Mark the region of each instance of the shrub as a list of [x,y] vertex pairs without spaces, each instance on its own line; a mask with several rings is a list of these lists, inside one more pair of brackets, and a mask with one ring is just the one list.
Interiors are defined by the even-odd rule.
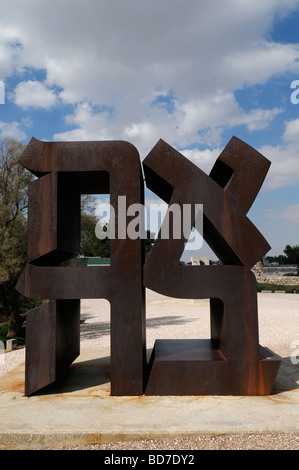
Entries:
[[0,324],[0,341],[2,341],[6,346],[6,339],[8,331],[9,326],[9,322],[5,322]]
[[258,283],[257,281],[257,291],[260,292],[263,290],[271,290],[272,292],[279,291],[284,291],[287,293],[293,293],[294,291],[295,290],[298,294],[299,292],[299,283],[295,286],[283,285],[279,285],[267,283]]

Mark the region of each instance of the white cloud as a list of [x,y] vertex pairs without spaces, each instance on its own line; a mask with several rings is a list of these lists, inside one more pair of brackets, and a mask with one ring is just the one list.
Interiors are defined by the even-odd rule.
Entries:
[[[54,134],[54,140],[99,140],[120,139],[127,140],[136,146],[143,159],[161,137],[171,145],[188,150],[189,144],[198,143],[219,147],[222,142],[222,134],[224,129],[239,125],[245,125],[251,131],[256,131],[264,128],[282,111],[277,108],[271,110],[255,109],[248,112],[240,108],[233,94],[229,93],[225,94],[218,91],[215,95],[209,96],[205,99],[192,101],[182,104],[175,101],[173,113],[168,113],[164,107],[153,107],[147,110],[147,120],[133,121],[127,126],[123,114],[125,110],[119,111],[112,118],[108,109],[99,110],[88,103],[81,103],[76,106],[73,113],[65,117],[65,123],[74,129]],[[194,151],[186,153],[196,164],[199,156],[204,157],[207,153]]]
[[296,119],[285,123],[285,130],[283,135],[283,139],[287,142],[299,143],[299,118]]
[[[200,129],[203,131],[207,129],[215,130],[210,136],[210,140],[215,143],[219,143],[216,139],[215,129],[219,131],[218,140],[221,141],[221,129],[232,127],[239,125],[246,125],[250,131],[259,130],[267,127],[276,115],[283,111],[277,108],[270,110],[256,109],[246,112],[240,108],[233,93],[226,93],[219,89],[215,94],[207,96],[203,99],[190,101],[179,106],[178,113],[181,119],[178,119],[179,133],[183,136],[193,135],[193,140]],[[203,143],[210,143],[205,142],[206,138],[203,138]],[[205,137],[205,132],[202,137]]]
[[56,0],[39,2],[11,0],[1,7],[0,34],[0,43],[4,49],[1,67],[8,71],[33,67],[46,70],[48,86],[62,87],[61,98],[69,104],[89,100],[96,104],[106,104],[121,107],[127,104],[136,111],[144,98],[159,86],[165,89],[174,88],[180,100],[184,103],[192,99],[201,99],[221,86],[226,93],[247,84],[270,78],[275,73],[283,72],[287,69],[298,70],[298,47],[294,44],[282,45],[264,41],[270,30],[275,16],[282,11],[290,11],[299,1],[285,1],[283,7],[278,0],[261,2],[256,0],[237,2],[233,0],[216,0],[209,2],[174,0],[154,0],[150,2],[139,0],[105,0],[80,2],[67,0],[61,1]]
[[180,151],[183,155],[199,167],[203,171],[207,174],[209,174],[214,164],[221,152],[222,148],[216,148],[212,150],[208,149],[203,150],[193,149],[185,149]]
[[240,117],[241,119],[240,124],[246,124],[250,132],[251,131],[255,131],[265,129],[274,118],[279,114],[283,112],[283,110],[279,108],[274,108],[270,110],[262,109],[254,109],[248,113],[244,113],[244,115]]
[[80,140],[84,141],[89,140],[109,140],[113,138],[111,132],[106,129],[106,124],[105,119],[107,116],[107,111],[95,112],[89,103],[81,103],[75,107],[74,114],[66,115],[65,120],[66,124],[72,126],[77,126],[72,130],[54,134],[54,140],[76,141]]
[[0,105],[5,104],[5,86],[3,81],[0,81]]
[[175,102],[174,111],[171,115],[163,108],[155,107],[150,109],[147,114],[147,120],[133,121],[127,126],[121,111],[117,112],[115,116],[111,116],[109,111],[104,108],[99,110],[88,103],[81,103],[75,107],[74,112],[65,117],[66,124],[74,129],[54,134],[54,140],[103,140],[118,139],[127,140],[136,146],[143,159],[161,137],[171,145],[181,148],[187,149],[187,154],[197,164],[198,158],[208,154],[208,150],[204,152],[188,151],[188,146],[195,142],[220,147],[223,129],[238,125],[246,125],[250,131],[265,128],[269,123],[280,111],[276,108],[269,110],[255,109],[247,113],[240,108],[232,94],[223,95],[219,92],[214,96],[201,101],[196,101],[181,105]]
[[263,155],[271,161],[271,165],[267,177],[263,186],[264,189],[276,189],[284,186],[288,184],[293,184],[299,180],[299,156],[297,147],[290,144],[284,146],[280,145],[276,146],[264,145],[258,149]]
[[288,205],[281,214],[281,217],[295,223],[299,223],[299,204],[290,204],[292,205]]
[[285,123],[285,129],[283,136],[284,143],[276,146],[266,145],[259,148],[259,151],[267,158],[271,161],[271,166],[266,180],[264,184],[264,189],[276,189],[290,184],[294,184],[299,181],[299,150],[298,146],[299,140],[299,118]]
[[16,121],[9,123],[1,121],[0,122],[0,137],[3,138],[7,137],[16,139],[17,140],[22,140],[26,139],[26,135],[22,129],[20,129],[20,123],[16,122]]
[[53,107],[57,102],[57,97],[54,91],[50,89],[45,85],[42,82],[29,80],[21,82],[16,86],[14,94],[14,103],[23,108],[40,108],[49,109]]
[[233,83],[234,81],[237,88],[239,83],[247,85],[266,82],[270,77],[290,71],[299,72],[299,64],[297,60],[299,53],[299,44],[280,44],[263,41],[254,45],[251,44],[247,49],[239,50],[226,56],[224,62],[223,74],[224,80],[229,80],[230,76]]
[[[299,0],[272,1],[248,0],[216,0],[212,2],[193,0],[126,0],[87,0],[83,2],[76,0],[44,0],[40,3],[33,0],[11,0],[1,5],[0,31],[0,70],[4,77],[24,71],[42,70],[46,79],[40,82],[23,78],[15,90],[15,103],[24,108],[31,107],[49,109],[58,104],[73,105],[73,111],[64,117],[68,129],[56,132],[53,138],[57,140],[96,140],[119,139],[130,140],[144,157],[161,137],[177,148],[186,149],[186,155],[197,164],[208,168],[221,146],[223,131],[239,125],[253,132],[265,129],[282,110],[278,107],[247,106],[244,110],[236,99],[235,91],[250,85],[261,83],[286,72],[299,73],[299,44],[280,44],[270,40],[274,19],[291,13],[299,4]],[[265,150],[274,159],[269,186],[276,187],[297,179],[297,152],[294,144],[297,124],[293,121],[285,129],[285,145],[280,148],[268,146]],[[167,107],[152,104],[158,96],[167,97],[173,91],[171,112],[167,112]],[[209,145],[212,150],[201,152],[187,149],[192,144]],[[114,109],[113,116],[108,109]]]
[[281,210],[279,211],[269,210],[267,214],[268,218],[279,219],[284,219],[290,222],[297,224],[298,223],[299,225],[299,204],[289,204]]

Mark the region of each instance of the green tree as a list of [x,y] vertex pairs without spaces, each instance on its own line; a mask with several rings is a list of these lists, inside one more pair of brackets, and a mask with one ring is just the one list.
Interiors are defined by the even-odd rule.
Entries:
[[285,254],[284,260],[284,264],[295,264],[299,265],[299,246],[297,245],[293,246],[287,245],[283,251]]
[[[97,217],[91,213],[85,212],[84,206],[81,213],[81,247],[80,252],[82,256],[89,257],[110,257],[110,241],[108,237],[101,239],[97,238],[95,232],[95,228],[98,222]],[[147,230],[147,238],[143,241],[144,247],[145,257],[147,257],[151,250],[155,241],[154,237],[154,233],[150,232],[150,230]],[[109,230],[109,224],[106,224],[101,227],[104,232]]]
[[27,226],[26,222],[27,202],[27,189],[31,176],[19,163],[19,159],[25,147],[22,143],[14,139],[8,138],[0,140],[0,304],[1,314],[7,316],[9,323],[8,337],[14,337],[19,335],[21,326],[23,321],[20,316],[22,302],[23,298],[15,291],[15,286],[20,275],[26,263],[27,241]]
[[[95,215],[90,214],[83,211],[81,214],[81,247],[80,251],[82,256],[89,257],[110,257],[110,240],[107,238],[101,240],[96,237],[95,230],[98,220]],[[107,226],[104,226],[102,230],[107,231]]]

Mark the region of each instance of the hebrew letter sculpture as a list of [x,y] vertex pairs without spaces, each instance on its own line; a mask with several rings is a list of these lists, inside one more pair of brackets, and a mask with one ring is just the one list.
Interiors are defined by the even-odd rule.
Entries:
[[[100,142],[41,142],[33,138],[21,158],[21,163],[38,178],[29,185],[28,240],[28,261],[16,288],[26,296],[50,301],[26,313],[26,349],[25,394],[29,395],[55,381],[80,353],[80,298],[105,298],[111,303],[111,395],[228,395],[265,395],[271,393],[280,364],[279,358],[259,345],[256,282],[251,268],[270,248],[267,242],[246,216],[261,186],[270,166],[268,159],[234,136],[219,156],[209,176],[161,139],[142,163],[147,187],[171,205],[175,204],[183,211],[184,205],[189,204],[193,208],[203,205],[203,236],[223,264],[212,266],[182,266],[179,262],[186,240],[186,234],[176,238],[171,220],[168,240],[162,237],[163,226],[145,265],[141,237],[132,239],[127,235],[110,239],[111,266],[86,268],[67,266],[63,263],[79,253],[80,237],[80,194],[110,194],[110,204],[115,210],[115,234],[124,217],[126,228],[130,222],[129,213],[123,214],[118,213],[118,196],[126,196],[126,207],[143,203],[143,183],[139,154],[131,144],[122,141]],[[210,298],[211,339],[156,340],[149,364],[146,363],[145,331],[145,287],[172,297],[199,299]],[[191,226],[195,224],[195,209]]]
[[[111,266],[83,267],[61,266],[62,262],[79,252],[80,238],[80,194],[105,194],[110,192],[110,204],[117,209],[118,195],[126,195],[128,205],[143,202],[143,185],[139,154],[131,144],[122,141],[108,142],[68,142],[46,143],[32,138],[21,158],[21,163],[39,178],[29,186],[28,245],[28,262],[16,288],[30,298],[49,299],[49,302],[26,313],[26,357],[25,394],[29,395],[53,382],[79,354],[79,326],[80,298],[106,298],[111,304],[111,394],[116,395],[141,395],[144,389],[145,333],[144,289],[142,283],[142,249],[141,240],[117,239],[110,240]],[[118,218],[116,213],[116,232]]]
[[251,268],[271,247],[245,215],[256,196],[271,163],[255,150],[236,138],[232,138],[217,160],[209,176],[164,142],[160,140],[143,162],[147,186],[169,204],[203,204],[203,237],[218,256],[223,265],[201,266],[181,266],[179,262],[186,239],[171,239],[171,229],[169,241],[158,237],[144,267],[144,283],[146,287],[171,297],[201,299],[210,298],[211,340],[156,340],[151,360],[151,368],[146,390],[147,395],[204,395],[208,394],[227,395],[262,395],[270,393],[274,384],[280,361],[267,350],[258,345],[258,328],[256,282]]

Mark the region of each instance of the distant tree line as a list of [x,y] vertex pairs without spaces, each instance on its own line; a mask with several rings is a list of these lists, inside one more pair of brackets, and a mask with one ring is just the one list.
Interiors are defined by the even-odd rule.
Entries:
[[0,142],[0,315],[7,318],[9,324],[8,337],[15,337],[23,334],[22,325],[23,321],[20,315],[23,311],[23,305],[26,300],[16,292],[15,286],[20,275],[25,265],[27,250],[27,188],[32,176],[18,162],[19,159],[25,147],[23,144],[13,139],[2,139]]
[[265,259],[266,260],[270,263],[277,263],[281,265],[284,265],[295,264],[299,265],[299,245],[292,246],[288,245],[287,245],[283,251],[284,255],[274,256],[266,256]]

